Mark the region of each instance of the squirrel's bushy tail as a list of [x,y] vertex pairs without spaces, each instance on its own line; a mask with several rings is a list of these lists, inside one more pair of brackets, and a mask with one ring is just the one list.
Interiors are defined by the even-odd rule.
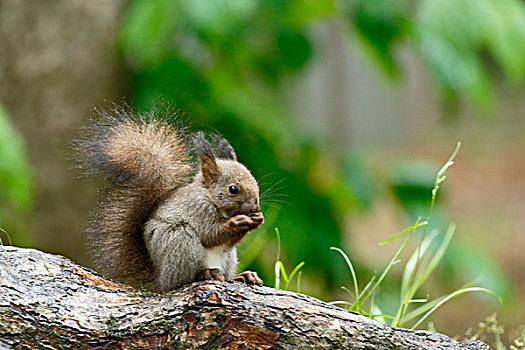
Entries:
[[85,175],[101,175],[108,179],[110,184],[106,191],[105,198],[94,215],[90,231],[95,255],[94,261],[98,268],[109,277],[125,281],[129,283],[146,285],[153,281],[154,273],[143,238],[143,226],[157,206],[171,191],[189,182],[192,171],[184,129],[176,124],[176,115],[165,110],[155,110],[142,115],[134,111],[129,107],[115,105],[111,108],[97,111],[98,116],[91,124],[81,130],[81,136],[73,142],[77,154],[78,166]]

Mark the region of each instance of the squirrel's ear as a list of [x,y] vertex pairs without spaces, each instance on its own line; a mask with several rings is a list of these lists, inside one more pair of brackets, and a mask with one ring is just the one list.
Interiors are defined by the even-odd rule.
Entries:
[[218,158],[236,161],[237,159],[236,154],[234,149],[226,139],[218,135],[214,134],[213,136],[212,134],[212,140],[214,144],[216,153],[218,157]]
[[215,160],[215,157],[210,144],[206,139],[204,133],[201,131],[199,131],[194,138],[194,149],[200,160],[200,166],[204,181],[207,184],[212,183],[216,181],[219,175],[219,170]]
[[219,171],[216,163],[214,158],[206,155],[202,155],[204,156],[200,156],[200,161],[201,171],[203,175],[203,178],[206,184],[208,184],[212,183],[216,181],[219,175]]

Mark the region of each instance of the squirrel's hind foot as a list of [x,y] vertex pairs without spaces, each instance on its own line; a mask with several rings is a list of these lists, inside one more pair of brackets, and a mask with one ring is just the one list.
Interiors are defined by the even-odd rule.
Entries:
[[260,286],[264,285],[262,279],[258,276],[256,272],[250,271],[245,271],[231,278],[231,281],[235,281],[244,283],[250,285]]
[[[262,286],[263,282],[256,272],[250,271],[245,271],[241,273],[232,277],[230,281],[242,282],[248,285]],[[225,281],[225,278],[217,268],[210,269],[205,269],[200,272],[197,276],[196,281],[203,281],[212,280]]]
[[210,269],[205,269],[200,272],[197,276],[196,280],[199,281],[213,280],[224,281],[225,279],[223,275],[221,273],[218,268],[214,268]]

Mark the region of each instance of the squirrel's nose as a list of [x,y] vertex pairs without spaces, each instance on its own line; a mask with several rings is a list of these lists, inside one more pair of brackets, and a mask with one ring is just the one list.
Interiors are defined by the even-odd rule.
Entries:
[[251,208],[250,209],[250,213],[255,213],[259,211],[260,210],[260,206],[258,202],[254,204],[253,204]]

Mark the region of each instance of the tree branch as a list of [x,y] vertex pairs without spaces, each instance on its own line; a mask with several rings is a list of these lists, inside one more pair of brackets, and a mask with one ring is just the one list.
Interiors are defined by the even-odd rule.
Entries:
[[458,342],[444,335],[426,331],[414,331],[390,327],[361,315],[333,306],[312,297],[265,287],[253,287],[231,282],[209,282],[193,283],[173,292],[163,294],[133,289],[127,286],[104,279],[96,273],[78,265],[63,257],[44,253],[36,250],[0,246],[0,349],[19,348],[72,349],[96,348],[119,349],[214,349],[218,348],[241,349],[491,349],[481,342]]

